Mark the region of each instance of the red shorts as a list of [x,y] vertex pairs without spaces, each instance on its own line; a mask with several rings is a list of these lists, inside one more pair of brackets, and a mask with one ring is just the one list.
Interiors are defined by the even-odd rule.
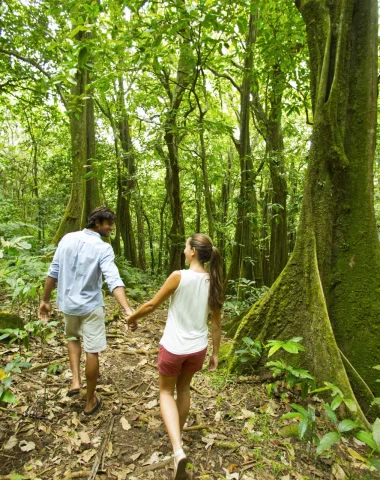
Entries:
[[175,377],[179,376],[182,370],[189,372],[196,372],[201,370],[207,353],[207,348],[201,351],[193,353],[181,355],[173,354],[169,352],[160,344],[159,350],[157,370],[164,376]]

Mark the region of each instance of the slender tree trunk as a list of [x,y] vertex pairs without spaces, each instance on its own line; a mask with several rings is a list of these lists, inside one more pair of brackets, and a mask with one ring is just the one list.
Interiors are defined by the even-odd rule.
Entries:
[[153,233],[150,221],[148,216],[144,210],[142,212],[144,217],[147,224],[148,231],[149,245],[151,260],[151,265],[150,267],[152,276],[154,274],[155,266],[154,248],[153,241]]
[[138,249],[138,258],[139,268],[145,271],[147,267],[146,263],[145,240],[144,224],[143,219],[144,214],[141,200],[139,192],[136,188],[134,194],[134,202],[136,214],[137,229]]
[[160,275],[163,271],[163,264],[164,242],[164,215],[165,209],[168,199],[168,194],[166,194],[164,201],[160,210],[160,228],[159,247],[158,268],[158,272]]
[[271,188],[271,183],[266,189],[263,195],[262,204],[262,216],[261,239],[261,256],[263,276],[263,282],[266,286],[270,285],[270,232],[271,216],[271,199],[272,195]]
[[[282,99],[277,87],[275,80],[274,83],[271,101],[271,109],[268,121],[266,140],[266,153],[269,159],[269,165],[271,180],[272,192],[271,230],[270,239],[268,287],[272,284],[279,275],[287,263],[288,257],[287,226],[287,185],[284,165],[283,154],[284,148],[281,124],[281,107]],[[275,68],[274,75],[275,77],[279,75],[279,70]]]
[[135,157],[132,144],[130,131],[129,120],[125,105],[123,78],[119,76],[118,83],[118,91],[117,95],[119,118],[117,123],[122,153],[122,163],[120,171],[120,189],[118,211],[118,216],[120,219],[120,232],[123,240],[124,248],[124,256],[130,261],[132,266],[138,267],[139,265],[133,226],[131,209],[132,201],[132,195],[136,188],[136,178]]
[[[86,179],[86,189],[85,204],[84,204],[82,225],[84,226],[91,211],[101,205],[98,179],[96,173],[97,168],[93,166],[94,160],[96,156],[95,121],[94,112],[94,103],[93,98],[89,98],[85,101],[87,102],[86,115],[86,137],[87,143],[86,162],[85,169],[86,173],[95,172],[94,176]],[[89,88],[87,93],[91,94]],[[88,81],[88,87],[90,84]]]
[[[178,147],[181,137],[179,134],[177,125],[179,109],[182,103],[184,93],[190,84],[194,75],[195,61],[190,40],[190,33],[188,27],[181,29],[181,43],[179,49],[179,56],[177,68],[177,74],[175,82],[175,89],[171,88],[169,76],[164,70],[159,73],[159,77],[165,88],[170,102],[170,106],[167,112],[166,119],[164,126],[164,137],[168,153],[167,160],[167,177],[169,181],[167,185],[171,187],[168,191],[172,216],[172,223],[169,235],[170,245],[170,252],[168,273],[179,269],[184,268],[184,258],[183,249],[185,241],[185,231],[182,206],[180,186],[180,169],[179,162]],[[184,4],[182,1],[179,7],[184,8]]]
[[[89,96],[88,86],[90,85],[89,72],[86,67],[84,59],[88,57],[88,46],[83,46],[78,55],[78,66],[76,76],[76,84],[72,86],[69,110],[72,162],[72,176],[73,180],[70,198],[62,219],[53,241],[57,243],[67,233],[81,229],[85,226],[88,213],[100,203],[97,175],[92,173],[92,161],[95,156],[95,124],[92,98],[87,98],[83,101],[83,96]],[[79,32],[76,36],[77,40],[85,42],[88,37]]]
[[228,216],[231,186],[231,172],[233,160],[233,151],[230,149],[227,156],[227,162],[225,174],[223,179],[221,197],[221,226],[219,232],[219,248],[223,261],[223,276],[226,277],[226,260],[227,256],[226,237],[226,231]]
[[[343,1],[299,0],[297,5],[305,21],[310,55],[311,83],[314,123],[302,208],[295,249],[290,260],[268,294],[255,304],[242,322],[235,337],[232,351],[238,349],[243,336],[260,339],[302,337],[306,350],[297,360],[314,374],[320,382],[329,381],[339,386],[346,396],[354,397],[351,386],[365,412],[371,416],[370,403],[373,397],[363,385],[363,379],[377,396],[380,392],[376,371],[370,367],[380,364],[380,351],[378,344],[380,305],[378,294],[380,287],[380,249],[377,235],[373,202],[373,166],[375,146],[377,90],[377,0],[347,0]],[[238,368],[235,359],[231,356],[230,368]]]
[[249,20],[249,30],[246,45],[246,54],[243,79],[241,90],[240,121],[240,138],[238,148],[240,160],[241,179],[240,182],[240,199],[239,199],[235,240],[232,251],[231,261],[226,281],[242,277],[251,280],[255,280],[259,287],[262,283],[262,275],[260,254],[255,233],[257,229],[255,219],[257,219],[257,201],[254,180],[253,164],[251,156],[250,133],[250,101],[252,66],[253,64],[253,53],[252,49],[256,38],[256,15],[251,14]]
[[205,205],[208,223],[208,233],[210,237],[214,240],[215,227],[214,226],[214,213],[215,209],[213,205],[212,195],[208,176],[207,157],[205,144],[204,133],[204,112],[201,112],[199,119],[200,136],[201,156],[201,165],[203,176],[204,195],[205,201]]

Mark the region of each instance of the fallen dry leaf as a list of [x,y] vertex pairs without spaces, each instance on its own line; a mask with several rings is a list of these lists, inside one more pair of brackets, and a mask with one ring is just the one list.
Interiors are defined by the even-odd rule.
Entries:
[[128,421],[125,417],[121,417],[120,422],[122,426],[123,429],[127,431],[131,429],[132,428]]
[[11,450],[18,442],[18,440],[16,436],[13,435],[8,439],[7,443],[3,446],[4,450]]
[[332,469],[332,474],[335,480],[344,480],[347,478],[345,473],[343,469],[339,464],[335,463],[334,462]]
[[255,418],[256,414],[255,413],[244,408],[241,408],[241,412],[243,413],[243,418],[246,419],[251,418]]
[[83,444],[90,444],[91,442],[90,438],[88,433],[84,431],[80,431],[79,434],[80,439]]
[[89,449],[91,450],[87,450],[83,453],[81,458],[87,463],[96,453],[98,451],[94,449]]
[[214,417],[214,419],[216,422],[220,422],[222,418],[223,413],[220,411],[216,412],[216,413]]
[[19,444],[20,449],[24,452],[28,452],[35,449],[35,443],[31,441],[29,442],[25,441],[27,440],[22,440]]
[[145,408],[147,409],[151,409],[157,406],[158,404],[158,403],[157,399],[155,399],[151,401],[146,404],[145,403]]
[[155,464],[153,463],[159,463],[160,459],[159,458],[160,455],[162,455],[162,452],[154,452],[150,458],[147,462],[143,463],[143,466]]

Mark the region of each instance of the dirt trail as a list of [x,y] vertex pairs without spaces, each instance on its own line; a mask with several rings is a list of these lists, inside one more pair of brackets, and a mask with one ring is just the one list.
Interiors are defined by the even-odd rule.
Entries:
[[[160,310],[141,322],[136,333],[126,333],[122,323],[117,319],[107,324],[108,348],[101,356],[101,375],[98,390],[104,401],[101,411],[94,417],[83,417],[85,388],[79,397],[69,399],[66,394],[71,379],[67,361],[56,362],[66,356],[65,342],[61,334],[49,342],[41,357],[38,341],[32,347],[34,355],[31,361],[36,366],[49,362],[57,363],[63,371],[56,375],[46,375],[46,367],[32,371],[25,370],[15,377],[15,392],[19,402],[16,406],[1,411],[0,434],[0,479],[21,480],[25,478],[67,480],[71,478],[128,479],[172,479],[173,475],[170,443],[159,413],[156,361],[158,345],[166,319],[166,310]],[[193,479],[299,480],[303,479],[380,478],[357,461],[353,464],[343,448],[322,461],[307,452],[306,444],[281,437],[280,430],[285,424],[279,420],[282,414],[290,410],[291,393],[282,399],[268,399],[264,385],[237,379],[226,379],[222,371],[209,375],[206,370],[196,376],[193,383],[191,412],[184,435],[184,447],[188,455]],[[0,344],[0,364],[9,361],[17,349]],[[343,466],[355,475],[361,476],[343,477],[338,475]],[[12,472],[23,476],[7,477]],[[91,477],[91,470],[99,472]]]

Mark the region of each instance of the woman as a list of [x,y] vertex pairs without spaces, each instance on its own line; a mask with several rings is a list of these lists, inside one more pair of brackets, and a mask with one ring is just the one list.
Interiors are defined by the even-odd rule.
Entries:
[[[208,342],[207,318],[211,312],[213,349],[210,361],[210,372],[218,367],[218,354],[221,336],[221,310],[223,302],[222,274],[220,254],[207,235],[197,233],[188,238],[184,252],[189,269],[173,272],[153,299],[138,308],[128,319],[128,325],[133,329],[137,327],[136,321],[152,312],[161,304],[170,297],[170,304],[166,326],[160,342],[158,362],[161,413],[174,451],[174,480],[189,479],[186,469],[187,459],[181,445],[181,435],[190,407],[190,385],[193,375],[202,369],[206,355]],[[175,389],[177,394],[176,401],[174,397]],[[208,262],[208,269],[204,267]]]

